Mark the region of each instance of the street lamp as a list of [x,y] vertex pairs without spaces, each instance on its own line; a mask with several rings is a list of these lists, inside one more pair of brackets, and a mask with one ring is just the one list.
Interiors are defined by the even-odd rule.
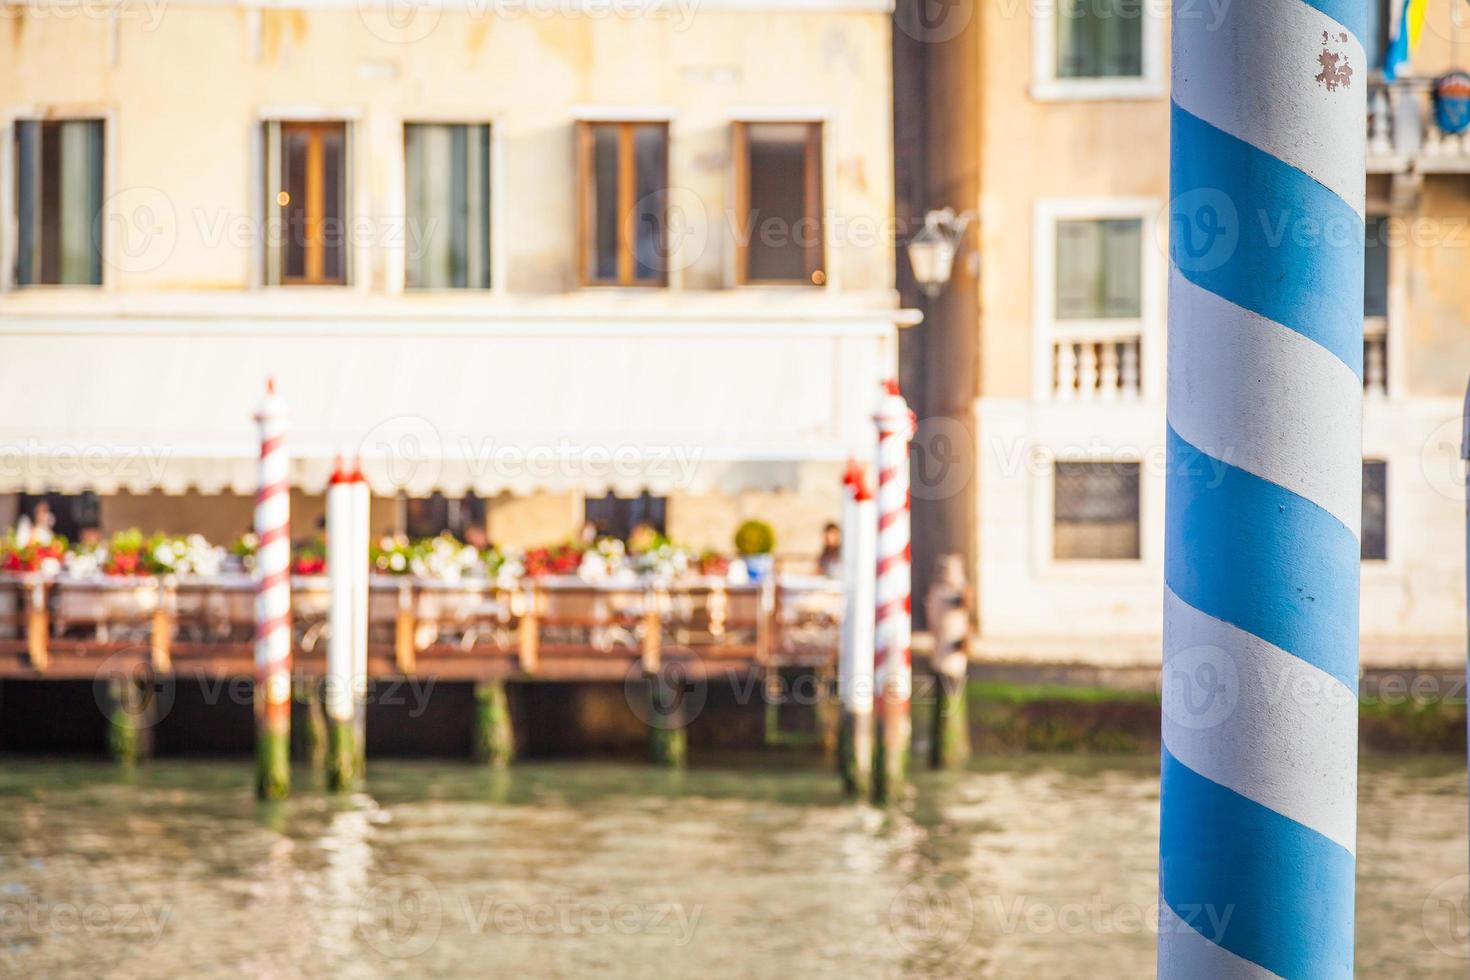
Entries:
[[974,212],[967,211],[957,215],[953,209],[947,207],[941,210],[929,210],[924,217],[924,226],[909,242],[906,248],[914,278],[923,293],[930,298],[938,296],[951,278],[953,264],[966,230],[974,218]]

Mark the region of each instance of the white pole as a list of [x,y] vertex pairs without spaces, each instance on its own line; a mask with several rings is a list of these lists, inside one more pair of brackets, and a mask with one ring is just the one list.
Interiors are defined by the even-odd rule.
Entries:
[[873,758],[874,716],[874,670],[877,509],[866,468],[854,461],[850,464],[844,480],[842,548],[845,601],[839,665],[839,693],[843,715],[842,765],[849,792],[864,796],[870,789]]
[[370,562],[370,491],[359,462],[355,467],[351,478],[353,549],[351,558],[353,573],[353,655],[354,663],[353,692],[359,772],[364,772],[366,749],[366,693],[368,681],[368,643],[371,569]]
[[355,668],[355,618],[353,611],[352,557],[354,552],[351,485],[344,480],[340,460],[327,493],[327,530],[326,563],[329,586],[328,643],[326,667],[325,711],[330,724],[351,724],[353,719]]
[[366,630],[366,587],[368,571],[366,557],[362,552],[365,535],[360,526],[366,514],[359,502],[358,484],[339,461],[327,493],[327,569],[330,601],[325,706],[329,729],[328,782],[333,789],[350,789],[360,776],[363,753],[361,706]]

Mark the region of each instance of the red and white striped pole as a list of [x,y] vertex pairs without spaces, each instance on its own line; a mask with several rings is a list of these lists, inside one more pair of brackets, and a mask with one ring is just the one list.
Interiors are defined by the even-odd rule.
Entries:
[[909,446],[917,424],[895,380],[888,380],[875,417],[878,433],[878,520],[875,653],[875,685],[881,700],[879,748],[882,762],[875,767],[875,796],[880,800],[895,800],[901,795],[906,780],[911,741],[910,703],[912,688],[911,635],[911,583]]
[[291,675],[289,460],[286,448],[287,417],[284,399],[276,392],[274,378],[268,382],[267,393],[255,415],[260,434],[259,486],[253,523],[258,540],[255,571],[257,589],[255,607],[256,630],[254,699],[257,749],[257,795],[263,799],[280,799],[288,795],[290,786],[289,753]]

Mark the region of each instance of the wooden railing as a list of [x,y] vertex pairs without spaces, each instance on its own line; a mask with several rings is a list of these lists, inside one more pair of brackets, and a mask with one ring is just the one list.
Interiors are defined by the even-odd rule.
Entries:
[[[405,577],[372,576],[369,605],[369,651],[377,672],[471,674],[488,663],[524,675],[555,676],[562,671],[591,670],[594,662],[638,662],[653,670],[666,658],[690,658],[711,663],[828,663],[835,657],[842,604],[841,583],[820,577],[783,576],[758,584],[731,584],[717,578],[591,583],[574,578],[546,578],[505,585],[483,579],[449,583]],[[249,576],[122,578],[23,575],[0,578],[0,645],[25,657],[28,669],[45,674],[60,658],[94,656],[130,649],[164,673],[206,663],[213,669],[248,673],[254,626],[254,584]],[[292,581],[293,627],[297,662],[311,667],[324,659],[328,629],[328,590],[326,577],[295,577]]]

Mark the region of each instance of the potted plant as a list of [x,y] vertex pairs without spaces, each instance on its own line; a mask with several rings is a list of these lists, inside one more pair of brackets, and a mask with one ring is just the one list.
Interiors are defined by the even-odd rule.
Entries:
[[752,519],[744,522],[737,528],[734,538],[734,546],[744,563],[750,581],[760,582],[770,576],[774,567],[773,553],[775,545],[775,534],[770,525],[763,521]]

